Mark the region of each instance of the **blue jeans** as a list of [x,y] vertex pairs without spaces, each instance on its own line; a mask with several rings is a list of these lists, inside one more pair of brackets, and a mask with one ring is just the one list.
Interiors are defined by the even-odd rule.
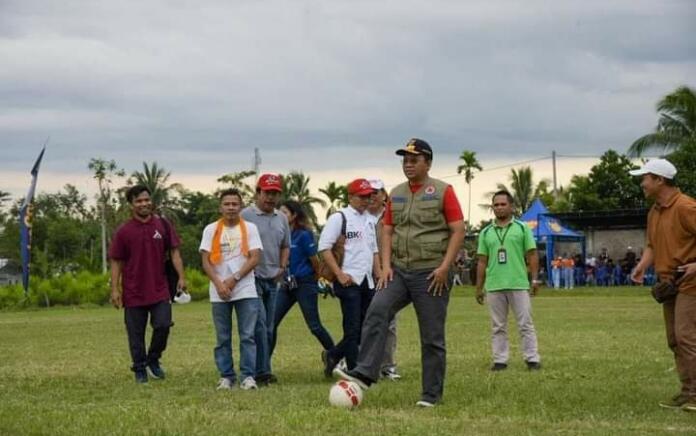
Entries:
[[271,374],[270,351],[270,345],[272,342],[276,301],[279,288],[279,283],[274,279],[270,279],[256,278],[256,287],[260,302],[258,306],[258,316],[255,328],[256,352],[256,376],[267,375]]
[[565,288],[568,289],[573,289],[574,287],[574,268],[563,268],[564,284]]
[[254,337],[254,330],[258,314],[259,298],[248,298],[229,302],[212,302],[212,316],[215,329],[217,342],[214,351],[215,362],[221,377],[229,378],[233,382],[236,378],[233,364],[231,340],[232,334],[232,310],[236,310],[240,345],[240,372],[242,379],[255,376],[256,348]]
[[270,354],[272,355],[276,344],[278,327],[286,315],[297,301],[299,305],[306,324],[310,331],[317,339],[326,351],[334,347],[334,342],[330,335],[321,322],[318,309],[318,287],[316,279],[312,276],[302,277],[297,279],[298,289],[289,290],[285,287],[281,288],[276,299],[275,322],[272,339],[270,347]]
[[340,301],[343,320],[343,338],[336,346],[328,351],[331,357],[337,360],[345,357],[348,370],[352,369],[356,366],[362,330],[362,325],[368,308],[374,295],[374,290],[369,289],[366,278],[361,285],[353,285],[346,287],[341,286],[337,281],[334,285],[334,291],[336,296]]
[[558,268],[553,268],[552,273],[553,285],[555,289],[559,289],[560,288],[561,276],[561,270]]

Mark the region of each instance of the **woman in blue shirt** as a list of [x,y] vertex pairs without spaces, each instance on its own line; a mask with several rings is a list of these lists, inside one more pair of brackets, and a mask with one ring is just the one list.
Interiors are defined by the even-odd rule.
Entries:
[[321,323],[318,308],[318,288],[316,272],[319,268],[316,245],[313,232],[309,229],[306,213],[297,201],[285,201],[279,209],[287,216],[291,231],[291,240],[289,273],[277,296],[275,312],[275,322],[271,346],[271,356],[276,344],[278,327],[285,316],[296,302],[299,304],[303,316],[309,330],[317,339],[325,351],[334,347],[333,339]]

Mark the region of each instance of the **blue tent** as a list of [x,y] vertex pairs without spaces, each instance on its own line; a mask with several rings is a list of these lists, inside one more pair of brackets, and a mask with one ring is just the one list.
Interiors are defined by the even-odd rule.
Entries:
[[540,199],[535,199],[529,208],[519,219],[527,224],[532,230],[537,244],[544,244],[546,248],[546,269],[549,282],[551,281],[551,262],[554,258],[554,250],[556,242],[577,242],[581,244],[582,259],[586,256],[585,237],[581,234],[564,227],[559,220],[549,215],[549,211]]

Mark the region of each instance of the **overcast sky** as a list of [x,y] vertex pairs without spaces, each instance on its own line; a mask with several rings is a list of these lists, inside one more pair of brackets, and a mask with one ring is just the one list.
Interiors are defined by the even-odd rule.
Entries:
[[[395,182],[402,176],[392,152],[412,136],[427,139],[435,150],[435,176],[452,175],[461,149],[475,150],[485,167],[549,154],[554,149],[563,154],[597,155],[610,147],[624,151],[635,138],[653,129],[657,119],[654,106],[658,99],[683,84],[696,86],[696,2],[692,0],[464,1],[153,1],[141,2],[0,0],[0,189],[19,195],[26,190],[29,169],[47,135],[51,137],[38,190],[56,190],[65,183],[89,185],[87,163],[92,156],[114,159],[129,172],[154,159],[172,172],[172,178],[200,189],[212,189],[219,174],[250,168],[254,146],[261,149],[264,170],[283,172],[298,168],[313,176],[315,184],[362,175],[364,165]],[[591,162],[571,162],[561,177],[590,166]],[[481,193],[492,189],[479,183]],[[506,171],[495,176],[505,181]]]

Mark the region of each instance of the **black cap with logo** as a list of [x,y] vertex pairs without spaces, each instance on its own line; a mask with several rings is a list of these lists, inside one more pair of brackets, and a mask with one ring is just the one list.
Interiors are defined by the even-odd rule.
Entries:
[[431,157],[433,156],[432,150],[429,144],[425,141],[421,139],[415,138],[411,138],[407,143],[405,147],[397,150],[395,154],[402,156],[407,154],[416,155],[423,155]]

